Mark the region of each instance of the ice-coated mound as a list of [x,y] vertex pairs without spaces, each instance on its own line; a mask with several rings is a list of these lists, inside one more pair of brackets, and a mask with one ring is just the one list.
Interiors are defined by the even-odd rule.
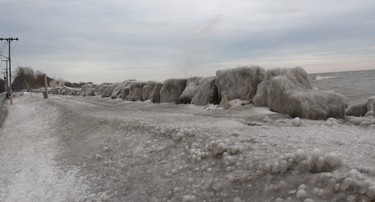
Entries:
[[261,67],[257,66],[242,66],[232,69],[220,70],[216,72],[216,84],[218,89],[220,100],[226,95],[228,100],[237,99],[246,100],[252,102],[255,94],[256,94],[258,86],[264,79],[265,74],[265,70]]
[[130,84],[132,80],[126,80],[122,82],[117,85],[113,90],[111,96],[112,99],[119,98],[117,97],[121,96],[122,91],[126,86]]
[[186,83],[186,87],[182,93],[179,99],[179,102],[184,104],[191,103],[192,100],[194,95],[195,95],[197,87],[198,87],[199,81],[203,78],[199,77],[192,77],[188,79]]
[[131,83],[126,86],[121,90],[121,96],[122,100],[126,100],[128,95],[129,95],[130,91],[130,84],[131,84]]
[[129,89],[129,94],[126,98],[126,100],[133,101],[141,101],[142,99],[142,94],[143,88],[146,84],[146,82],[143,82],[137,81],[129,84],[130,88]]
[[110,97],[112,93],[113,89],[114,89],[116,84],[108,83],[103,83],[95,87],[96,94],[102,97],[102,98],[106,97]]
[[347,105],[346,99],[340,94],[330,91],[318,91],[312,89],[308,80],[306,72],[301,68],[298,67],[290,70],[270,70],[266,78],[270,78],[259,85],[258,92],[254,99],[255,106],[268,106],[270,110],[281,113],[287,114],[293,117],[298,117],[308,119],[326,119],[330,117],[337,118],[345,118],[345,109]]
[[329,155],[324,155],[320,150],[316,149],[315,149],[312,154],[309,161],[309,170],[312,172],[316,173],[327,172],[331,172],[340,167],[342,163],[341,159],[337,154],[333,152],[328,154]]
[[353,116],[360,117],[364,116],[367,112],[367,103],[362,103],[364,104],[360,104],[354,105],[345,111],[346,116]]
[[373,116],[357,117],[351,116],[347,116],[346,119],[348,122],[356,125],[362,126],[366,126],[375,125],[375,118]]
[[86,84],[81,87],[81,92],[82,96],[95,96],[95,87],[98,85],[94,84]]
[[[160,92],[163,86],[163,84],[158,82],[157,82],[153,84],[149,86],[149,87],[148,91],[151,92],[150,96],[151,97],[147,98],[151,100],[151,102],[156,103],[160,103]],[[151,89],[152,87],[152,91]]]
[[158,82],[154,81],[148,81],[146,85],[143,87],[142,98],[143,101],[148,100],[157,100],[152,102],[160,102],[160,89],[162,88],[159,88],[157,94],[154,94],[155,97],[153,97],[153,92],[157,86],[161,86],[162,84]]
[[55,90],[52,90],[52,93],[64,95],[75,95],[73,96],[81,95],[81,89],[76,88],[64,87],[66,86],[60,88],[56,88]]
[[271,69],[267,70],[266,73],[265,80],[259,84],[257,92],[254,98],[254,104],[258,106],[268,106],[268,94],[269,87],[268,89],[269,84],[273,78],[278,76],[283,75],[296,86],[297,86],[303,89],[312,89],[311,85],[308,78],[306,71],[303,68],[299,67],[294,67],[296,68],[283,69],[279,68]]
[[187,79],[168,79],[163,82],[163,86],[160,91],[160,102],[162,103],[166,102],[179,103],[179,99],[186,86]]
[[286,75],[293,83],[298,84],[307,89],[312,89],[312,87],[309,81],[307,73],[302,67],[296,67],[294,68],[280,68],[270,69],[266,71],[265,81],[272,79],[274,77],[281,75]]
[[219,104],[220,100],[219,98],[218,91],[217,87],[215,83],[216,77],[207,77],[200,80],[194,96],[193,95],[192,102],[190,103],[197,105],[217,104]]
[[360,104],[354,105],[348,109],[347,108],[346,112],[345,112],[347,116],[352,116],[361,117],[371,115],[373,115],[375,104],[375,96],[368,98],[367,102]]

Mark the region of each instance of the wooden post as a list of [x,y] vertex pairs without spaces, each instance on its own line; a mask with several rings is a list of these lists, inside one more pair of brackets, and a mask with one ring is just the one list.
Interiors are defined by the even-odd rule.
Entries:
[[47,99],[48,97],[48,85],[47,76],[48,75],[44,74],[45,89],[44,95],[44,99]]

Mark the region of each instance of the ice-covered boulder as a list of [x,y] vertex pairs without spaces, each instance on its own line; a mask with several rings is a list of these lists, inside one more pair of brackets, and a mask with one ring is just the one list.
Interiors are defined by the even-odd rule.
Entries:
[[127,100],[127,96],[129,95],[130,89],[130,84],[128,85],[122,89],[121,94],[122,101],[123,100]]
[[202,78],[203,77],[192,77],[188,79],[186,83],[186,86],[179,99],[180,101],[178,102],[188,104],[186,103],[191,103],[192,100],[198,86],[199,82]]
[[110,95],[109,90],[109,86],[107,85],[103,86],[100,88],[100,96],[103,98],[111,96]]
[[81,92],[82,96],[94,96],[95,94],[95,89],[97,85],[95,84],[86,84],[81,87]]
[[143,88],[146,84],[146,82],[142,82],[136,81],[137,82],[132,82],[129,84],[130,88],[129,90],[129,94],[126,99],[126,100],[133,101],[142,101],[142,94]]
[[215,81],[216,81],[216,77],[208,77],[200,80],[197,88],[191,102],[192,104],[199,105],[215,104],[219,104],[220,102],[218,91]]
[[267,86],[268,105],[269,109],[276,112],[288,114],[293,117],[297,117],[309,119],[326,119],[330,117],[337,118],[345,118],[345,109],[347,105],[346,99],[340,94],[330,91],[322,91],[307,89],[301,85],[297,85],[285,75],[281,75],[275,77],[270,80]]
[[269,84],[271,79],[277,76],[283,75],[287,77],[292,83],[299,87],[306,89],[312,89],[312,87],[309,81],[308,76],[306,72],[303,68],[299,67],[294,67],[296,68],[287,68],[283,69],[279,68],[271,69],[267,70],[265,74],[265,80],[259,84],[256,94],[253,101],[256,106],[268,106],[268,92]]
[[102,98],[106,97],[110,97],[114,88],[113,84],[111,83],[103,83],[99,85],[95,88],[95,90],[97,95],[101,96]]
[[153,83],[149,88],[148,91],[151,92],[150,96],[151,97],[147,98],[151,100],[151,102],[156,103],[160,103],[160,93],[163,86],[163,84],[158,82]]
[[61,89],[60,94],[65,95],[70,95],[75,96],[80,94],[78,93],[82,90],[79,88],[75,88],[65,87],[65,86]]
[[148,81],[146,85],[143,88],[142,97],[143,101],[148,100],[150,100],[155,103],[159,103],[160,101],[160,92],[162,85],[163,84],[158,82],[152,81]]
[[160,91],[160,102],[164,103],[165,102],[170,102],[174,103],[179,104],[179,99],[186,86],[187,79],[168,79],[163,82],[163,86]]
[[371,96],[373,97],[369,97],[366,104],[367,104],[367,111],[375,110],[375,96]]
[[144,101],[148,100],[148,92],[149,94],[148,89],[148,85],[147,84],[143,87],[142,94],[142,100]]
[[374,110],[373,110],[375,106],[375,96],[368,98],[367,102],[360,104],[354,105],[345,111],[347,116],[351,116],[362,117],[371,114],[373,114]]
[[308,75],[306,71],[301,67],[297,67],[293,68],[280,68],[270,69],[266,71],[265,81],[272,79],[274,77],[281,75],[286,75],[288,79],[292,81],[294,83],[303,87],[307,89],[312,89],[312,87],[308,78]]
[[111,96],[112,99],[119,98],[117,97],[121,96],[122,90],[133,81],[131,80],[126,80],[122,82],[117,84],[115,88],[113,90]]
[[220,70],[216,72],[216,85],[218,89],[220,99],[227,95],[228,100],[237,99],[237,98],[243,100],[253,101],[253,98],[256,93],[258,85],[264,80],[265,73],[264,69],[258,66],[242,66],[232,69]]
[[367,103],[362,103],[364,104],[359,104],[351,106],[350,108],[346,110],[345,114],[347,115],[345,116],[355,116],[360,117],[365,116],[365,115],[367,112]]

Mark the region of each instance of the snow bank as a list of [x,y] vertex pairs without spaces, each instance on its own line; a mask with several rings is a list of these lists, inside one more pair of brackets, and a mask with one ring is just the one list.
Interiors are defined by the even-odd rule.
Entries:
[[179,99],[179,102],[184,104],[191,103],[192,99],[196,92],[196,90],[198,87],[199,81],[203,78],[199,77],[192,77],[188,79],[186,83],[186,86]]
[[196,89],[195,94],[192,99],[191,103],[197,105],[217,104],[219,104],[220,101],[217,87],[215,83],[216,79],[216,77],[207,77],[200,80],[197,88]]
[[165,103],[163,102],[168,102],[179,103],[179,99],[186,86],[187,79],[168,79],[163,82],[163,86],[160,91],[160,102]]
[[238,98],[238,99],[252,101],[254,96],[256,93],[258,85],[263,81],[265,74],[265,70],[258,66],[243,66],[232,69],[220,70],[216,72],[216,83],[218,90],[220,99],[227,95],[227,99],[230,100]]

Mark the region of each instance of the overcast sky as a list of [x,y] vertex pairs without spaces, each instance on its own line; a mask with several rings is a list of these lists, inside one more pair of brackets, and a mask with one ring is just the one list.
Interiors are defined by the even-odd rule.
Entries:
[[[108,81],[120,81],[131,78],[139,80],[156,80],[161,81],[167,78],[215,75],[216,70],[245,65],[259,65],[265,68],[302,66],[309,72],[343,71],[350,70],[375,69],[375,0],[237,0],[231,1],[223,0],[73,0],[0,0],[0,37],[18,37],[19,41],[12,42],[13,67],[26,66],[45,72],[49,75],[71,81],[92,81],[97,83]],[[8,55],[7,46],[5,42],[0,42],[0,54]]]

